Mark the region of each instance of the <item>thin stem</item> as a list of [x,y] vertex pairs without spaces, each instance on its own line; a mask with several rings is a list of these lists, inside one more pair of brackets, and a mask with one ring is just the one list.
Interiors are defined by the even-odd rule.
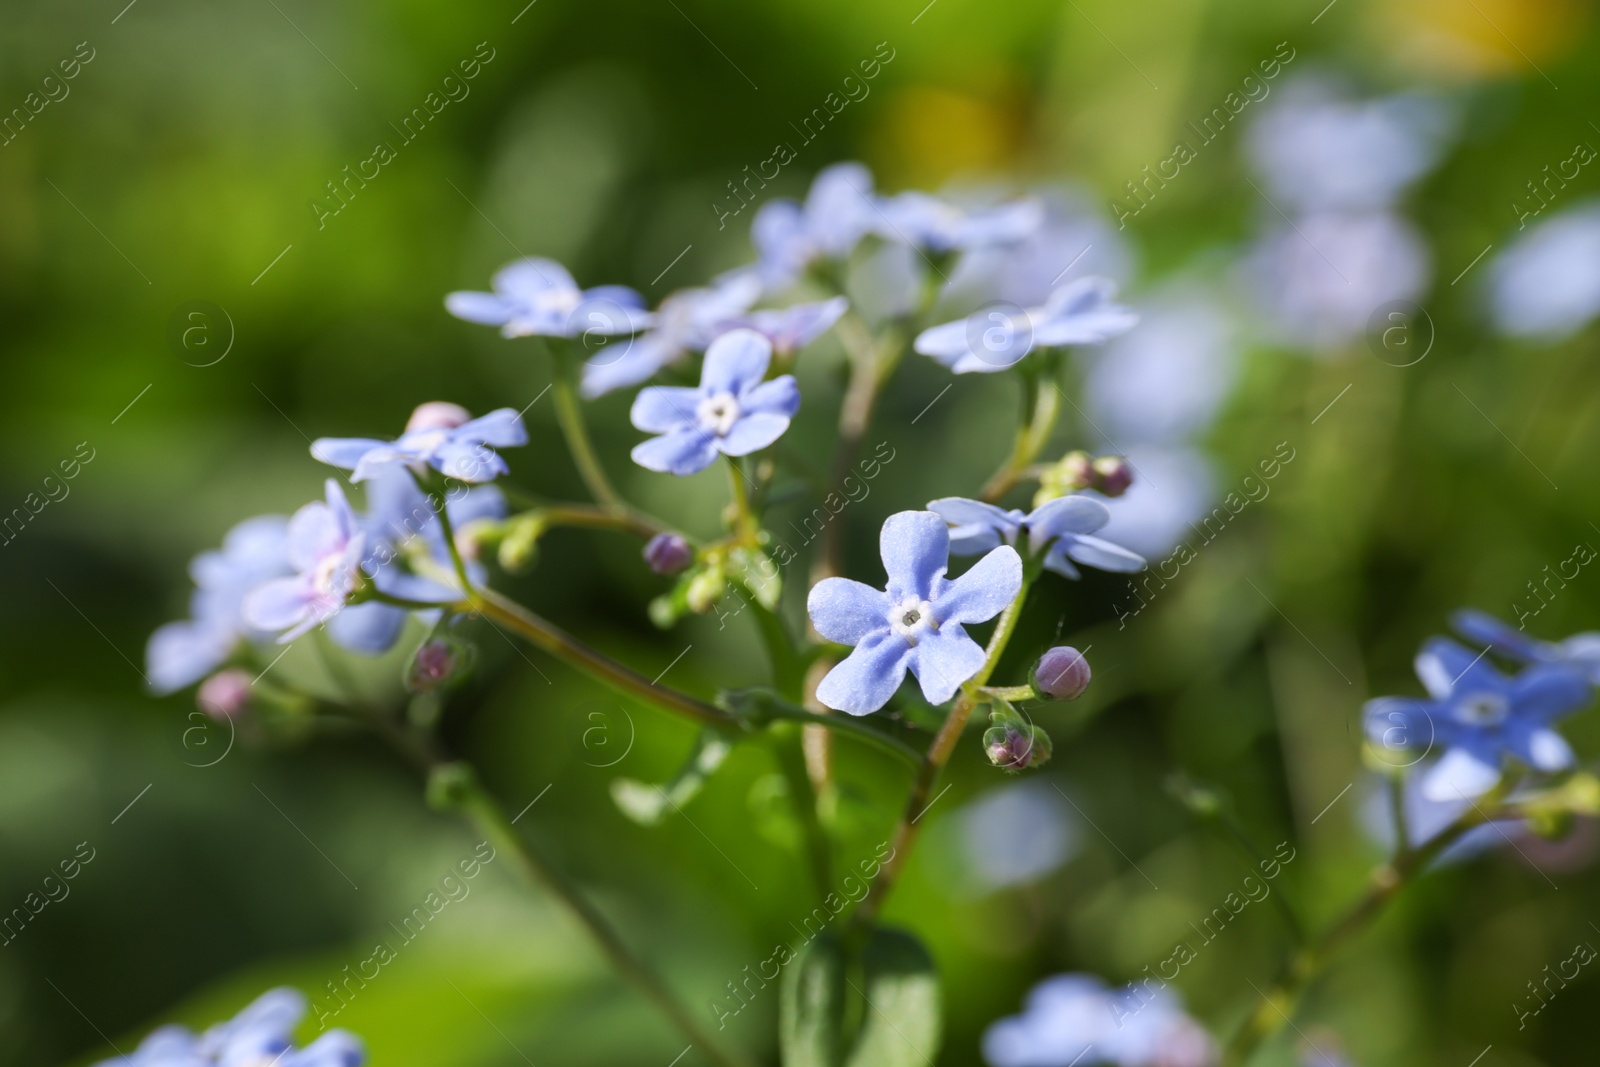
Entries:
[[1031,685],[1023,685],[1007,687],[993,687],[985,686],[979,687],[978,692],[980,698],[990,698],[1006,701],[1019,702],[1040,699],[1039,695]]
[[801,741],[801,725],[794,723],[777,723],[769,730],[776,760],[788,785],[792,807],[800,824],[808,862],[819,899],[827,896],[832,886],[832,853],[831,844],[819,816],[816,796],[807,773]]
[[760,718],[781,720],[814,725],[868,742],[904,761],[913,768],[920,767],[924,756],[910,745],[896,738],[872,728],[855,717],[816,713],[758,691],[746,691],[746,695],[757,697]]
[[586,645],[531,611],[489,589],[474,589],[457,609],[475,611],[513,630],[536,646],[570,663],[613,690],[665,710],[685,715],[704,724],[723,726],[739,725],[734,716],[712,705],[666,686],[662,686]]
[[729,474],[730,492],[736,517],[737,535],[741,543],[750,548],[758,548],[760,544],[759,523],[751,507],[750,499],[744,483],[745,477],[737,458],[729,456],[725,458]]
[[1395,835],[1394,854],[1397,857],[1409,847],[1409,836],[1404,801],[1404,784],[1400,774],[1390,773],[1388,783],[1388,789],[1391,808],[1392,824]]
[[555,368],[552,390],[557,419],[581,478],[596,502],[608,511],[625,512],[628,506],[612,486],[592,446],[573,383],[572,361],[569,355],[559,352],[554,360]]
[[459,549],[448,513],[448,497],[445,492],[429,493],[419,482],[419,486],[432,502],[441,526],[441,533],[447,548],[455,574],[463,593],[470,595],[472,586]]
[[981,491],[980,498],[989,503],[996,502],[1010,490],[1030,467],[1051,436],[1060,411],[1060,394],[1055,384],[1056,365],[1051,353],[1047,353],[1043,369],[1023,378],[1025,423],[1018,431],[1011,457],[991,476]]
[[563,526],[606,529],[635,534],[646,539],[668,530],[667,525],[631,507],[619,512],[595,506],[576,504],[545,505],[530,508],[540,516],[547,527]]
[[997,665],[1015,629],[1033,577],[1025,570],[1021,588],[1002,614],[989,641],[984,664],[964,686],[955,704],[926,753],[912,786],[905,811],[894,832],[891,856],[883,865],[871,888],[852,918],[853,929],[863,930],[872,924],[903,870],[918,833],[917,823],[926,810],[933,787],[952,754],[979,699],[979,692]]
[[[1392,860],[1374,870],[1365,893],[1341,916],[1308,943],[1295,952],[1284,965],[1273,987],[1265,993],[1259,1007],[1250,1015],[1229,1044],[1224,1062],[1232,1067],[1243,1065],[1265,1039],[1276,1033],[1293,1014],[1298,999],[1341,945],[1369,925],[1404,886],[1466,832],[1494,818],[1476,804],[1421,846],[1413,849],[1403,845]],[[1509,777],[1484,799],[1492,809],[1497,806],[1511,787]]]

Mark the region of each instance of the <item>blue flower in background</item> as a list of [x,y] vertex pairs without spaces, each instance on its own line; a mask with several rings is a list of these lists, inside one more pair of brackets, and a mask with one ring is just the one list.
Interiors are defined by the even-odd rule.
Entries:
[[819,171],[803,205],[790,199],[775,199],[763,204],[752,221],[751,238],[758,254],[757,270],[768,291],[780,289],[793,282],[811,265],[819,260],[843,260],[862,238],[873,232],[881,217],[870,171],[860,163],[839,163]]
[[305,505],[290,519],[286,543],[288,560],[295,573],[288,577],[273,579],[253,589],[244,599],[243,616],[247,624],[260,631],[280,632],[279,643],[289,642],[335,616],[363,581],[361,565],[366,538],[338,483],[331,478],[326,481],[326,500]]
[[969,317],[929,328],[918,335],[913,345],[917,352],[930,356],[957,373],[993,373],[1009,369],[1035,349],[1100,343],[1134,328],[1139,319],[1135,311],[1114,302],[1116,286],[1109,278],[1085,277],[1056,288],[1044,305],[1026,310],[1000,305],[982,309]]
[[653,328],[629,342],[607,346],[585,363],[580,390],[590,400],[611,391],[642,383],[689,351],[703,351],[718,334],[733,326],[738,316],[749,309],[761,295],[761,281],[754,273],[744,269],[724,276],[714,287],[684,289],[665,297],[655,313]]
[[1042,981],[1029,992],[1021,1014],[996,1021],[984,1034],[982,1048],[985,1059],[994,1067],[1087,1067],[1110,1064],[1120,1067],[1206,1067],[1216,1061],[1217,1047],[1203,1027],[1183,1012],[1180,1001],[1168,986],[1149,989],[1149,983],[1113,990],[1095,976],[1084,974],[1061,974]]
[[500,327],[504,337],[547,336],[571,338],[588,335],[610,336],[633,333],[650,325],[651,319],[638,292],[623,286],[602,286],[581,291],[570,273],[559,263],[545,258],[526,258],[507,265],[492,277],[493,292],[458,291],[448,294],[445,301],[448,312],[466,321]]
[[519,414],[511,408],[502,408],[474,420],[458,405],[436,402],[417,407],[400,438],[392,442],[358,438],[320,438],[311,444],[312,457],[334,466],[352,470],[351,482],[365,481],[387,465],[404,465],[418,471],[431,467],[449,477],[468,482],[485,482],[508,472],[505,462],[491,447],[512,447],[527,444],[527,434]]
[[1086,495],[1073,494],[1048,501],[1028,514],[1016,509],[1008,510],[981,501],[955,497],[938,499],[929,503],[928,509],[949,523],[950,551],[956,555],[971,555],[990,551],[1002,543],[1016,547],[1025,533],[1030,556],[1044,552],[1044,568],[1074,580],[1082,576],[1072,561],[1106,571],[1135,572],[1147,566],[1144,557],[1091,534],[1110,521],[1110,512],[1106,505]]
[[766,337],[779,355],[791,354],[806,346],[833,326],[849,307],[848,298],[841,296],[822,301],[798,304],[783,309],[764,309],[751,312],[734,320],[730,325],[752,329]]
[[680,475],[694,474],[711,464],[718,454],[741,457],[768,446],[786,431],[801,402],[798,387],[791,374],[763,382],[772,354],[772,344],[753,330],[737,329],[722,335],[707,348],[699,387],[648,387],[637,395],[631,411],[632,424],[642,431],[662,435],[635,446],[631,458],[648,469]]
[[1502,763],[1509,757],[1539,771],[1556,772],[1571,766],[1575,757],[1567,743],[1549,724],[1589,701],[1589,684],[1582,671],[1565,664],[1534,664],[1512,678],[1503,675],[1478,654],[1447,638],[1432,638],[1416,657],[1416,672],[1432,699],[1385,697],[1368,701],[1363,712],[1367,736],[1383,750],[1431,750],[1437,745],[1444,749],[1442,758],[1429,769],[1422,782],[1422,795],[1431,800],[1453,800],[1483,794],[1500,780]]
[[95,1067],[266,1067],[359,1067],[367,1057],[359,1039],[339,1029],[329,1030],[304,1048],[295,1048],[292,1031],[308,1009],[304,996],[290,988],[277,988],[264,993],[230,1020],[216,1024],[198,1036],[181,1025],[166,1025],[150,1033],[131,1054],[100,1061]]
[[936,254],[985,246],[1013,244],[1027,238],[1042,225],[1045,215],[1042,204],[1035,200],[1023,200],[991,207],[965,208],[925,193],[912,191],[899,194],[884,201],[878,214],[877,232],[886,239],[914,246]]
[[1462,636],[1524,663],[1568,664],[1582,670],[1593,685],[1600,686],[1600,632],[1579,633],[1558,642],[1540,640],[1486,613],[1470,609],[1464,609],[1452,615],[1452,625]]
[[1600,315],[1600,203],[1590,200],[1539,222],[1517,237],[1488,264],[1489,305],[1496,328],[1504,335],[1553,342],[1574,333]]
[[850,655],[830,670],[816,689],[817,700],[831,708],[858,716],[881,709],[901,685],[908,669],[917,676],[924,698],[936,706],[950,700],[960,686],[982,668],[986,653],[965,631],[962,624],[987,621],[1002,612],[1018,594],[1022,581],[1022,561],[1013,547],[996,547],[954,581],[945,578],[951,539],[943,519],[931,512],[907,511],[890,516],[880,534],[880,554],[889,580],[883,592],[847,578],[826,578],[811,589],[807,608],[815,629],[827,640],[854,646]]
[[266,639],[270,634],[250,629],[242,615],[242,604],[248,592],[264,582],[291,572],[287,551],[287,518],[269,514],[248,519],[229,529],[220,551],[208,551],[195,557],[188,568],[196,586],[191,598],[189,619],[165,624],[153,633],[146,648],[146,673],[151,690],[161,695],[196,683],[224,663],[244,638]]

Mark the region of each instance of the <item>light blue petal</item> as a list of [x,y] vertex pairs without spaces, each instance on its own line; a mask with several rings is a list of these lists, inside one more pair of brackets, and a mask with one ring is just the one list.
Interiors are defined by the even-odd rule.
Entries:
[[512,447],[525,445],[529,439],[520,414],[513,408],[507,407],[492,411],[462,425],[452,432],[451,437],[455,440],[486,443],[497,447]]
[[1145,568],[1146,560],[1140,555],[1100,538],[1086,535],[1069,535],[1061,539],[1061,545],[1066,555],[1076,562],[1102,570],[1121,573],[1137,572]]
[[325,556],[338,550],[345,538],[335,514],[324,502],[316,501],[303,506],[292,516],[289,524],[286,544],[288,560],[297,571],[309,571]]
[[667,433],[683,427],[694,427],[697,422],[697,410],[703,394],[696,388],[656,386],[643,389],[636,396],[630,412],[630,418],[635,428],[648,433]]
[[771,343],[759,333],[746,329],[736,329],[720,335],[707,349],[702,369],[701,390],[708,393],[725,392],[738,395],[751,389],[760,383],[768,368],[772,351]]
[[808,614],[817,632],[827,640],[850,645],[858,644],[870,633],[888,628],[887,617],[893,604],[886,593],[859,582],[841,577],[830,577],[818,582],[811,590],[807,600]]
[[1016,550],[1007,545],[992,550],[958,578],[945,583],[932,602],[934,613],[941,626],[951,623],[976,623],[992,619],[1016,598],[1022,584],[1022,561]]
[[230,629],[186,620],[164,624],[152,634],[146,647],[146,676],[151,690],[158,695],[164,695],[200,681],[223,663],[236,639]]
[[567,336],[608,337],[634,333],[649,327],[654,319],[644,308],[642,298],[634,291],[622,286],[600,286],[585,292],[582,300],[568,318],[563,331]]
[[1437,724],[1446,717],[1441,708],[1433,702],[1414,698],[1396,697],[1382,697],[1365,702],[1362,713],[1364,734],[1372,744],[1387,752],[1418,750],[1427,751],[1432,747],[1438,735]]
[[349,1032],[335,1029],[320,1036],[310,1044],[286,1057],[288,1067],[360,1067],[366,1057],[361,1041]]
[[951,366],[960,358],[969,354],[968,323],[966,318],[932,327],[921,332],[914,341],[914,348],[917,352],[934,358],[946,366]]
[[328,621],[328,634],[336,644],[351,651],[371,655],[381,654],[393,646],[404,627],[407,612],[397,606],[375,602],[369,602],[348,607]]
[[645,382],[655,375],[664,365],[683,351],[671,338],[657,330],[640,337],[607,345],[584,364],[580,392],[587,399],[593,399],[612,391]]
[[1068,558],[1065,551],[1066,547],[1065,542],[1057,541],[1047,550],[1043,564],[1044,569],[1075,581],[1081,579],[1081,573]]
[[290,577],[272,580],[252,591],[244,599],[242,610],[244,621],[253,628],[265,632],[274,633],[293,627],[305,619],[313,596],[309,581],[304,576],[296,575]]
[[1036,509],[1025,518],[1034,550],[1064,534],[1091,534],[1110,521],[1110,510],[1100,501],[1078,493],[1048,501]]
[[1497,767],[1483,761],[1465,749],[1450,748],[1439,761],[1426,772],[1421,782],[1421,793],[1426,799],[1443,802],[1474,798],[1486,792],[1498,782],[1501,776]]
[[1031,337],[1027,342],[1008,347],[1005,351],[997,353],[985,352],[982,356],[970,352],[957,358],[950,368],[953,373],[961,374],[974,373],[998,373],[1009,369],[1032,351],[1033,346]]
[[516,313],[515,307],[503,298],[491,293],[467,291],[459,291],[446,294],[445,303],[448,312],[459,319],[483,325],[502,326],[513,318]]
[[741,410],[749,414],[764,413],[792,417],[797,413],[801,400],[801,394],[795,378],[791,375],[784,375],[770,381],[761,383],[738,398]]
[[816,698],[827,707],[854,715],[864,715],[880,710],[894,694],[904,679],[912,651],[909,644],[886,629],[865,637],[848,657],[832,668],[817,687]]
[[1541,664],[1528,667],[1511,682],[1509,695],[1518,717],[1526,716],[1540,723],[1548,722],[1572,712],[1590,702],[1591,692],[1586,675],[1578,668],[1563,664]]
[[663,436],[653,438],[638,445],[630,453],[634,461],[647,469],[684,476],[696,473],[704,469],[714,461],[718,453],[715,435],[693,427],[675,430]]
[[491,283],[495,292],[519,302],[525,303],[553,290],[577,290],[576,282],[563,265],[549,258],[529,257],[510,263],[495,273]]
[[[909,666],[918,679],[924,698],[930,703],[937,706],[950,700],[962,684],[978,672],[986,660],[984,649],[968,636],[960,625],[944,622],[939,630],[925,633],[912,651]],[[1009,552],[1015,560],[1015,552],[1007,548],[995,552]],[[1016,577],[1020,585],[1020,560]]]
[[783,415],[757,412],[740,417],[730,429],[727,435],[717,441],[717,448],[723,453],[730,456],[744,456],[766,447],[778,439],[790,426],[790,419]]
[[1007,534],[1014,533],[1025,517],[1015,512],[981,501],[968,498],[949,497],[933,500],[926,506],[952,526],[984,525]]
[[919,599],[930,599],[947,568],[949,537],[944,519],[930,511],[906,511],[893,514],[885,521],[880,534],[880,554],[888,577],[887,592],[896,601],[915,594]]
[[1548,643],[1538,640],[1508,624],[1484,612],[1471,609],[1461,609],[1452,616],[1452,628],[1470,640],[1491,647],[1508,656],[1526,662],[1530,662],[1547,658]]
[[1508,685],[1507,679],[1491,666],[1485,657],[1447,638],[1435,637],[1427,641],[1415,659],[1415,671],[1430,695],[1437,700],[1447,699],[1457,688],[1463,693],[1476,691],[1503,693]]
[[390,443],[372,439],[350,438],[319,438],[310,445],[310,454],[320,462],[346,469],[355,469],[363,456],[376,449],[387,448]]
[[470,483],[486,482],[507,473],[509,469],[503,458],[484,444],[452,441],[438,448],[430,458],[430,464],[448,477]]
[[1002,544],[1002,534],[991,525],[974,523],[958,526],[953,526],[949,528],[950,544],[950,554],[964,556],[984,553]]

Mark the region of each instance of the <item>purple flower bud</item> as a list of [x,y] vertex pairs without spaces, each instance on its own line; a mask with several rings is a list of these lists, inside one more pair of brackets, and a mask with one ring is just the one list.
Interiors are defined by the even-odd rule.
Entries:
[[1063,493],[1090,487],[1096,481],[1094,464],[1087,452],[1079,450],[1066,454],[1059,463],[1056,478]]
[[1033,671],[1033,686],[1041,695],[1051,699],[1068,700],[1075,699],[1083,693],[1090,683],[1091,677],[1090,667],[1082,654],[1070,646],[1058,646],[1050,649],[1042,655]]
[[1094,475],[1093,487],[1108,497],[1116,497],[1122,495],[1133,483],[1133,469],[1126,459],[1120,456],[1102,456],[1095,459],[1092,464]]
[[651,538],[643,550],[643,556],[651,570],[658,574],[667,575],[681,571],[694,560],[694,551],[683,536],[676,533],[660,533]]
[[237,669],[227,669],[210,676],[200,686],[196,695],[197,706],[205,713],[218,720],[229,719],[247,710],[250,704],[252,678],[247,672]]
[[428,639],[416,650],[406,669],[405,686],[413,693],[433,693],[462,676],[472,657],[472,650],[470,646],[452,637],[436,636]]
[[986,755],[993,765],[1008,770],[1016,771],[1038,766],[1049,760],[1052,753],[1052,742],[1044,730],[1026,723],[1008,721],[1003,724],[990,727],[984,734],[983,741]]
[[414,410],[405,427],[406,432],[422,431],[436,429],[454,429],[470,421],[472,417],[466,409],[457,404],[441,401],[422,403]]

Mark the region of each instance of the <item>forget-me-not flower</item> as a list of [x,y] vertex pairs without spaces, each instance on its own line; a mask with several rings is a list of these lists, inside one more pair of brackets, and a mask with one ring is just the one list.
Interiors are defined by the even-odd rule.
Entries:
[[887,199],[876,214],[876,230],[885,239],[911,245],[935,254],[986,246],[1011,244],[1021,241],[1037,230],[1044,220],[1044,209],[1037,200],[1022,200],[995,206],[966,208],[922,192],[908,191]]
[[1431,698],[1384,697],[1368,701],[1363,712],[1368,739],[1385,750],[1443,750],[1443,755],[1422,780],[1423,795],[1432,800],[1451,800],[1482,795],[1500,780],[1502,763],[1509,757],[1539,771],[1556,772],[1573,765],[1573,751],[1550,724],[1588,702],[1591,693],[1585,673],[1565,663],[1537,663],[1508,678],[1478,654],[1447,638],[1430,639],[1416,658],[1416,672]]
[[1452,626],[1462,635],[1520,662],[1529,663],[1564,663],[1583,670],[1592,685],[1600,686],[1600,632],[1593,631],[1576,634],[1557,642],[1538,639],[1486,613],[1470,609],[1464,609],[1452,615]]
[[486,482],[508,472],[508,466],[492,448],[520,446],[527,443],[527,434],[518,411],[505,407],[475,419],[457,405],[435,402],[419,406],[408,421],[405,431],[395,442],[357,438],[320,438],[311,445],[312,457],[334,466],[352,470],[351,482],[362,482],[387,465],[404,465],[420,473],[430,467],[449,477],[468,482]]
[[1017,546],[1025,535],[1029,555],[1043,554],[1043,568],[1075,580],[1081,576],[1073,561],[1107,571],[1132,572],[1145,568],[1145,558],[1092,534],[1110,521],[1110,511],[1103,502],[1081,494],[1072,494],[1045,502],[1029,514],[1017,509],[1008,510],[977,500],[955,497],[932,500],[927,508],[949,524],[950,552],[956,555],[971,555],[990,551],[1000,544]]
[[366,537],[336,480],[326,480],[326,500],[306,504],[290,520],[287,533],[287,557],[295,573],[287,577],[274,579],[255,588],[244,598],[243,615],[247,624],[260,631],[279,632],[278,642],[285,644],[335,616],[364,581],[362,563]]
[[1554,342],[1572,334],[1600,315],[1600,203],[1591,201],[1542,221],[1518,236],[1488,264],[1489,306],[1495,326],[1502,334]]
[[771,343],[777,354],[787,356],[806,346],[833,326],[849,307],[847,297],[838,296],[827,300],[797,304],[779,309],[762,309],[740,316],[731,322],[730,326],[752,329],[766,337]]
[[954,581],[945,578],[951,539],[943,518],[929,511],[910,511],[893,514],[881,528],[880,551],[888,580],[884,591],[846,578],[826,578],[811,589],[807,605],[812,624],[826,640],[855,646],[849,656],[832,668],[817,687],[816,698],[826,706],[855,715],[869,714],[883,707],[901,685],[908,669],[918,678],[924,698],[936,706],[950,700],[961,685],[982,669],[986,653],[965,631],[963,624],[983,622],[997,616],[1015,599],[1022,585],[1022,561],[1013,547],[996,547]]
[[1136,312],[1115,302],[1116,283],[1101,277],[1085,277],[1057,287],[1044,305],[1029,310],[998,306],[982,309],[967,318],[929,328],[915,337],[914,350],[931,357],[958,373],[995,373],[1012,367],[1036,348],[1100,343],[1127,331],[1139,321]]
[[553,260],[533,257],[514,261],[495,273],[492,280],[493,292],[459,291],[448,294],[445,301],[448,312],[466,321],[500,327],[504,337],[547,336],[571,338],[589,335],[612,336],[633,333],[648,326],[652,320],[639,293],[627,287],[611,285],[581,290],[567,269]]
[[870,171],[860,163],[847,162],[830,166],[817,173],[804,204],[788,199],[774,199],[762,205],[752,221],[751,237],[758,256],[757,268],[768,291],[780,289],[797,279],[809,266],[820,260],[844,260],[862,238],[873,232],[881,217]]
[[1148,982],[1113,990],[1097,977],[1085,974],[1062,974],[1043,980],[1029,992],[1021,1014],[997,1020],[984,1034],[981,1050],[992,1067],[1089,1067],[1110,1064],[1119,1067],[1206,1067],[1216,1061],[1217,1047],[1203,1027],[1183,1012],[1179,998],[1165,985],[1150,990]]
[[189,569],[196,587],[191,597],[189,619],[168,623],[157,629],[149,640],[146,653],[146,673],[151,689],[158,694],[170,693],[199,681],[229,659],[241,640],[253,637],[264,640],[270,635],[251,628],[242,616],[242,604],[247,594],[258,585],[291,572],[287,551],[287,518],[269,514],[242,521],[227,532],[220,550],[203,552],[192,560]]
[[301,1049],[294,1046],[293,1030],[308,1008],[304,996],[290,988],[276,988],[265,993],[229,1020],[217,1023],[199,1035],[178,1024],[162,1026],[149,1034],[131,1054],[101,1061],[95,1067],[264,1067],[269,1063],[276,1067],[358,1067],[365,1061],[365,1051],[356,1036],[339,1029],[329,1030]]
[[753,271],[739,270],[722,277],[713,287],[681,290],[665,297],[654,314],[653,328],[630,341],[608,345],[584,364],[580,392],[590,400],[611,391],[642,383],[687,353],[703,351],[718,334],[733,326],[737,318],[754,304],[761,294],[761,281]]
[[710,465],[719,453],[739,457],[765,448],[784,433],[800,404],[800,392],[792,374],[763,382],[772,354],[772,344],[755,330],[735,329],[718,337],[707,349],[699,387],[649,387],[640,391],[630,411],[634,427],[659,436],[638,445],[631,452],[633,460],[648,469],[681,475],[693,474]]

